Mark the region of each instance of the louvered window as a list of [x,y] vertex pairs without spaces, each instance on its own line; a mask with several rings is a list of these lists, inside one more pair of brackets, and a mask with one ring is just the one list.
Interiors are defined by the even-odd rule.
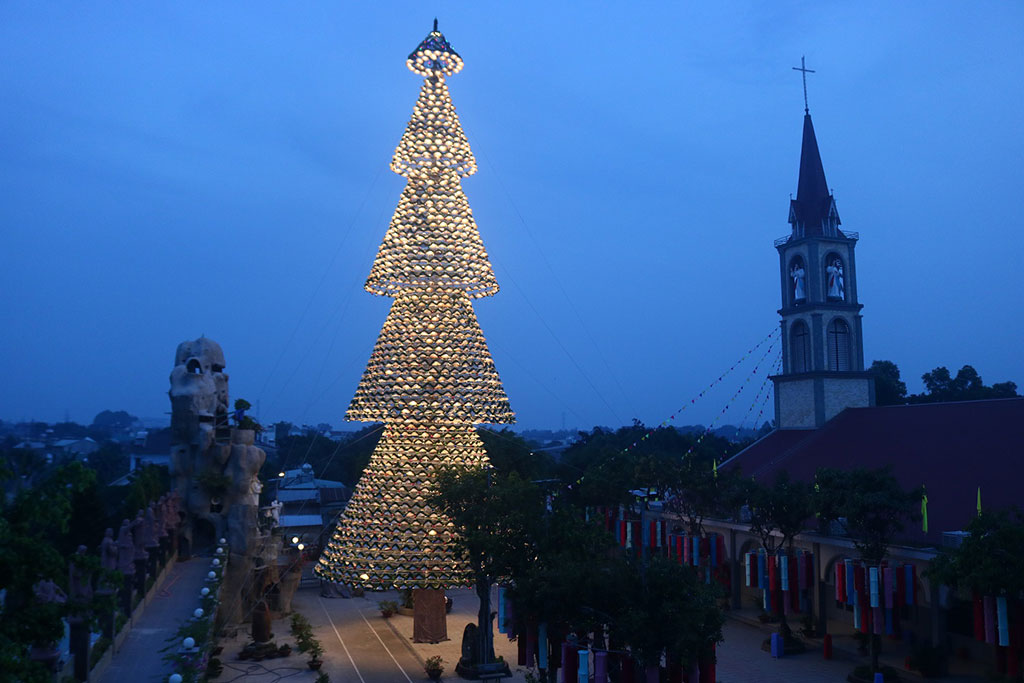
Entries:
[[849,327],[843,319],[836,319],[829,323],[827,331],[828,355],[828,369],[834,371],[850,371],[850,334]]

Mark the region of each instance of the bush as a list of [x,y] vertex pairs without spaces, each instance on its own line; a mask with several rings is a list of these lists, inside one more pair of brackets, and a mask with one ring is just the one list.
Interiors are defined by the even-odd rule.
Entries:
[[429,676],[432,672],[436,672],[435,675],[440,675],[444,672],[443,659],[439,656],[433,656],[426,659],[424,667],[425,671]]

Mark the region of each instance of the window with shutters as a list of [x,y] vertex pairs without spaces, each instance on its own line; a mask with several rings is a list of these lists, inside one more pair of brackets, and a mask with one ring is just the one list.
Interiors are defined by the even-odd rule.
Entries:
[[832,371],[845,371],[850,370],[850,329],[845,320],[838,318],[830,322],[827,329],[827,343],[828,369]]

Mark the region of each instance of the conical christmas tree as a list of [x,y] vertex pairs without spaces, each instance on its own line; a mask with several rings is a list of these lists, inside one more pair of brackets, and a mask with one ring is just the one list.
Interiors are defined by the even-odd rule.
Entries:
[[515,420],[472,307],[471,299],[495,294],[499,289],[459,179],[475,173],[476,163],[452,103],[444,78],[460,71],[464,63],[434,25],[434,29],[408,58],[407,67],[425,78],[413,114],[392,159],[391,169],[408,180],[365,285],[368,292],[395,298],[348,412],[347,419],[385,422],[384,433],[314,571],[320,578],[370,589],[451,587],[471,584],[471,578],[453,548],[455,533],[450,521],[427,504],[437,469],[453,465],[482,466],[488,461],[474,423],[510,423]]

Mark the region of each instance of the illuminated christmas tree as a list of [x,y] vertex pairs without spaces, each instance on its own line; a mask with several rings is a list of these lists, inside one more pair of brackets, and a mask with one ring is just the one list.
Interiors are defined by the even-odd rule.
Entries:
[[488,462],[474,423],[512,423],[514,418],[472,307],[471,299],[493,295],[499,289],[460,181],[478,170],[444,80],[461,70],[463,62],[434,24],[434,29],[408,57],[407,67],[425,78],[413,114],[392,159],[391,170],[408,179],[365,286],[369,292],[395,299],[346,416],[350,420],[385,422],[384,432],[314,572],[323,579],[376,590],[395,588],[444,588],[471,584],[471,578],[453,547],[454,530],[450,521],[426,505],[436,471],[449,465],[480,466]]

